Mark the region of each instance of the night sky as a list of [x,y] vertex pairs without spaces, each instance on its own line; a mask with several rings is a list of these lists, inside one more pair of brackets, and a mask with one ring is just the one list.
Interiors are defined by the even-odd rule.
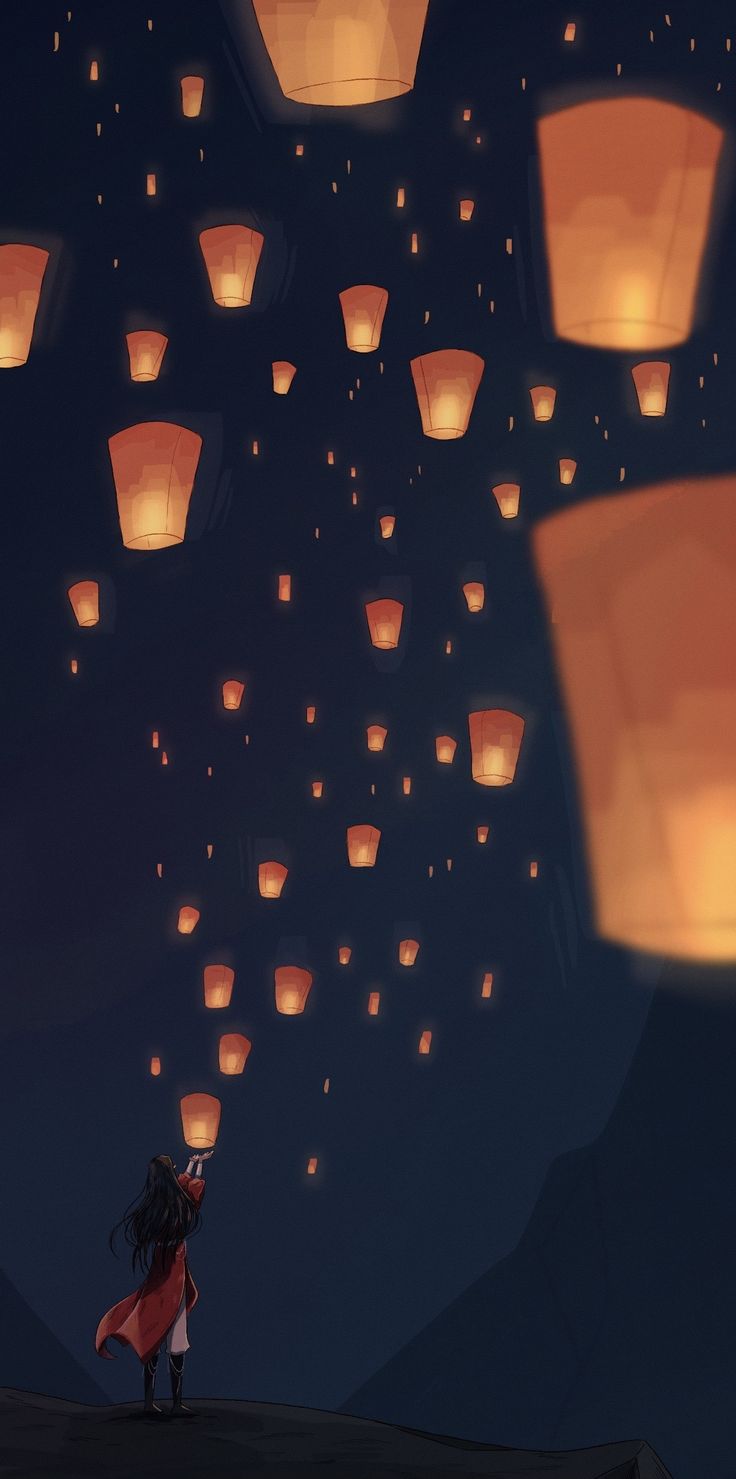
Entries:
[[[554,1158],[598,1136],[618,1099],[657,990],[661,964],[596,939],[570,745],[529,534],[548,512],[620,489],[686,473],[732,470],[736,316],[729,130],[736,96],[736,51],[726,50],[728,7],[631,5],[431,0],[413,91],[398,100],[350,109],[299,106],[282,97],[247,0],[134,0],[35,4],[3,6],[3,175],[0,240],[35,243],[51,252],[28,364],[1,376],[4,801],[1,808],[3,933],[0,1100],[5,1170],[0,1266],[23,1299],[114,1401],[139,1395],[140,1368],[129,1352],[103,1365],[92,1348],[99,1315],[136,1285],[126,1260],[111,1257],[106,1235],[143,1184],[148,1158],[164,1151],[185,1165],[178,1099],[200,1089],[223,1100],[201,1231],[188,1247],[201,1301],[190,1319],[189,1390],[335,1408],[520,1240]],[[701,110],[728,131],[695,330],[674,350],[668,412],[661,421],[639,416],[627,355],[557,341],[551,326],[535,150],[536,117],[553,104],[643,90]],[[184,544],[148,554],[122,547],[107,438],[146,418],[183,423],[204,440]],[[412,356],[452,345],[482,354],[486,366],[466,436],[446,444],[423,437],[409,365]],[[215,306],[198,244],[199,231],[236,218],[265,235],[252,305],[234,313]],[[468,712],[505,706],[527,721],[514,784],[490,791],[471,780]],[[365,281],[390,293],[379,352],[359,356],[346,349],[338,292]],[[406,602],[401,649],[388,659],[370,646],[363,602],[384,591]],[[141,325],[165,331],[170,342],[156,383],[130,383],[124,334]],[[304,1015],[285,1017],[274,1008],[273,965],[296,954],[315,976]],[[215,1013],[203,1006],[202,967],[216,960],[236,969],[232,1007]],[[375,869],[347,866],[345,827],[369,821],[383,832]],[[101,624],[80,631],[65,592],[83,577],[101,582]],[[222,1031],[244,1032],[254,1044],[242,1077],[220,1075],[216,1047]],[[259,897],[256,864],[280,850],[291,870],[279,901]],[[192,71],[206,78],[202,116],[182,117],[178,78]],[[519,518],[502,520],[490,487],[508,479],[522,484]],[[538,382],[558,387],[554,420],[535,424],[528,392]],[[470,616],[460,587],[480,574],[487,586],[484,613]],[[232,675],[247,682],[241,710],[224,713],[219,688]],[[272,360],[298,366],[287,397],[272,393]],[[193,936],[176,933],[182,903],[202,910]],[[458,740],[453,766],[436,763],[435,735]],[[414,968],[397,964],[399,938],[422,942]],[[388,727],[383,753],[367,753],[365,727]],[[13,1386],[13,1352],[0,1343],[0,1383]],[[559,485],[557,460],[578,459],[573,486]],[[379,539],[380,514],[396,514],[394,538]],[[276,600],[281,572],[292,574],[291,603]],[[457,214],[463,196],[477,201],[471,222]],[[368,1016],[368,992],[381,991],[379,1016]],[[485,971],[495,974],[491,1000],[480,998]],[[417,1054],[422,1031],[433,1032],[430,1055]]]

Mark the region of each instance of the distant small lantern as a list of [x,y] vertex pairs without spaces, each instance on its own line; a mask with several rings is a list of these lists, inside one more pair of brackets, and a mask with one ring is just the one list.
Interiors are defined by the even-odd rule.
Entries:
[[245,689],[245,684],[235,679],[231,679],[223,682],[222,687],[222,697],[223,707],[229,711],[235,711],[239,709],[242,701]]
[[161,1061],[159,1056],[153,1056],[150,1060],[150,1074],[154,1077],[160,1076],[161,1072]]
[[313,798],[318,799],[322,797],[323,793],[323,781],[319,779],[313,781],[311,786]]
[[287,603],[291,601],[291,574],[280,574],[278,577],[278,602]]
[[156,175],[153,171],[146,174],[146,195],[149,197],[154,197],[157,193],[157,182]]
[[476,831],[477,842],[482,845],[487,844],[489,833],[489,826],[484,824],[478,824]]
[[280,897],[288,875],[288,867],[276,861],[260,862],[258,868],[258,881],[259,893],[263,898],[276,899]]
[[574,478],[577,466],[576,460],[568,458],[561,458],[559,461],[559,478],[561,484],[568,485],[572,483]]
[[380,830],[370,825],[354,825],[347,828],[346,838],[349,863],[351,867],[371,867],[375,865],[381,834]]
[[168,343],[168,337],[154,330],[142,330],[128,333],[126,339],[129,358],[131,379],[136,382],[148,382],[157,380]]
[[487,786],[503,786],[513,782],[524,730],[524,721],[520,716],[502,709],[474,711],[468,716],[472,757],[472,776],[477,783]]
[[28,359],[43,280],[49,258],[49,252],[34,246],[13,243],[0,245],[0,368],[21,367]]
[[191,430],[173,423],[150,421],[131,426],[111,437],[108,444],[116,491],[122,538],[125,547],[138,550],[158,550],[184,541],[190,499],[202,446],[202,438]]
[[520,485],[515,483],[501,483],[493,487],[492,492],[503,518],[513,518],[518,515],[520,496]]
[[159,749],[159,731],[155,729],[152,733],[152,749]]
[[461,221],[468,221],[472,218],[475,206],[475,200],[468,198],[461,200],[459,204],[459,217]]
[[329,1076],[324,1079],[323,1086],[323,1093],[328,1094],[330,1085],[330,1080]]
[[671,363],[662,361],[646,361],[633,366],[631,372],[636,390],[641,415],[648,417],[662,417],[666,414]]
[[275,968],[275,1001],[277,1010],[283,1015],[297,1015],[303,1012],[312,985],[313,977],[309,971],[300,967],[289,965]]
[[396,520],[394,515],[384,515],[379,519],[379,523],[381,534],[381,538],[385,540],[389,539],[393,536],[395,527]]
[[383,650],[392,650],[398,647],[400,638],[404,609],[403,604],[397,600],[386,598],[364,603],[372,645]]
[[462,589],[467,605],[468,611],[472,613],[478,613],[483,609],[485,601],[485,588],[483,582],[477,581],[473,581],[464,583]]
[[420,1055],[428,1055],[430,1052],[432,1037],[432,1032],[429,1030],[424,1030],[421,1034],[418,1051]]
[[373,103],[402,95],[412,89],[426,17],[428,0],[362,0],[360,6],[345,6],[344,0],[296,0],[285,8],[278,0],[254,0],[254,8],[262,36],[283,94],[294,101],[309,105],[350,106]]
[[539,422],[545,422],[551,420],[554,414],[557,391],[555,387],[542,385],[531,387],[529,392],[531,399],[534,419]]
[[419,356],[410,362],[424,434],[429,437],[442,440],[457,439],[465,434],[478,387],[484,370],[484,360],[474,352],[458,349],[446,349]]
[[306,708],[305,715],[306,723],[311,725],[315,723],[316,715],[316,706],[308,705]]
[[182,906],[179,911],[177,926],[178,931],[182,934],[190,934],[195,930],[200,918],[200,911],[192,906]]
[[436,758],[439,762],[445,764],[452,764],[457,746],[457,741],[449,735],[436,736],[435,743]]
[[402,788],[403,794],[408,796],[411,792],[412,784],[412,780],[411,776],[404,776],[402,779]]
[[188,75],[180,78],[182,114],[185,118],[195,118],[200,116],[202,105],[205,82],[203,76],[193,75]]
[[312,1175],[316,1174],[318,1163],[318,1157],[311,1157],[308,1159],[307,1170],[307,1174]]
[[487,999],[491,997],[493,984],[493,972],[485,972],[483,978],[481,992],[481,997]]
[[347,347],[354,352],[364,353],[376,351],[380,344],[382,326],[388,299],[388,292],[384,288],[363,284],[343,290],[339,294],[344,323]]
[[420,942],[414,939],[408,938],[400,941],[398,949],[398,953],[399,963],[405,967],[411,967],[415,964],[420,947]]
[[369,992],[368,1003],[368,1014],[373,1016],[378,1015],[380,1003],[380,992],[376,991]]
[[235,973],[233,969],[223,964],[211,964],[204,968],[203,977],[205,1006],[210,1009],[221,1009],[226,1008],[230,1005],[235,978]]
[[338,961],[340,965],[345,966],[349,964],[352,954],[352,947],[345,945],[338,946]]
[[200,233],[199,240],[215,302],[225,308],[239,308],[251,304],[256,273],[264,241],[263,234],[240,223],[209,228]]
[[287,361],[273,361],[272,366],[273,390],[277,395],[286,395],[290,388],[296,372],[296,366]]
[[73,675],[78,675],[78,659],[74,658],[70,658],[70,670]]
[[90,63],[89,76],[89,80],[96,82],[99,80],[99,65],[97,60],[93,59]]
[[367,747],[370,752],[379,752],[383,750],[388,731],[386,727],[376,724],[367,727],[366,732]]
[[76,583],[68,588],[67,595],[79,627],[93,627],[99,623],[99,583],[94,580],[85,580]]
[[200,1150],[212,1149],[216,1143],[219,1130],[221,1111],[221,1103],[216,1097],[205,1093],[193,1093],[183,1097],[180,1102],[180,1110],[184,1140],[191,1149]]
[[222,1073],[228,1075],[237,1075],[242,1073],[252,1046],[251,1042],[244,1034],[234,1033],[222,1034],[219,1040],[218,1057],[219,1068]]
[[538,878],[538,863],[536,860],[532,860],[529,865],[529,876],[532,878]]

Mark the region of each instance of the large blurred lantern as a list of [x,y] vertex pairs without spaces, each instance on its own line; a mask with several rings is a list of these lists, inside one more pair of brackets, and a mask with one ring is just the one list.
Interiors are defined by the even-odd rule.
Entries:
[[465,598],[468,610],[472,613],[477,613],[482,610],[485,602],[485,588],[483,582],[477,581],[471,581],[465,583],[462,588],[463,594]]
[[212,1009],[218,1009],[227,1008],[230,1004],[235,976],[234,970],[223,964],[212,964],[205,967],[203,975],[205,1007]]
[[554,413],[556,398],[556,388],[549,386],[540,385],[530,388],[530,395],[534,419],[539,422],[545,422],[551,420]]
[[270,899],[280,897],[289,871],[286,866],[276,861],[265,861],[258,864],[258,882],[259,892],[262,897]]
[[196,927],[200,918],[200,912],[195,906],[182,906],[179,911],[178,915],[177,928],[180,933],[185,934],[191,934]]
[[249,305],[251,301],[256,273],[264,241],[263,234],[242,224],[234,224],[208,228],[200,233],[199,240],[215,302],[224,308],[237,308]]
[[484,369],[484,360],[474,352],[458,349],[446,349],[419,356],[410,362],[424,434],[432,438],[446,440],[459,438],[466,433],[475,397]]
[[99,584],[94,579],[77,582],[68,588],[67,594],[77,622],[80,627],[91,627],[99,624]]
[[15,243],[0,245],[0,368],[16,367],[26,363],[29,356],[33,331],[44,276],[50,253],[40,248]]
[[163,333],[151,330],[140,330],[125,334],[129,358],[131,379],[135,382],[149,382],[157,380],[169,339]]
[[383,750],[388,731],[386,727],[376,724],[367,727],[366,732],[367,747],[370,752],[379,752]]
[[242,1073],[252,1045],[249,1039],[242,1034],[236,1033],[222,1034],[219,1040],[218,1058],[219,1068],[222,1073],[228,1075],[237,1075]]
[[472,776],[477,783],[487,786],[503,786],[513,782],[524,730],[524,720],[519,716],[501,708],[471,712],[468,717],[472,758]]
[[518,515],[520,495],[520,485],[513,483],[501,483],[493,487],[492,492],[503,518],[512,518]]
[[540,524],[534,534],[534,554],[548,604],[556,609],[552,633],[574,750],[597,927],[602,938],[643,951],[701,961],[736,961],[736,687],[734,683],[736,547],[736,476],[675,481],[580,504]]
[[412,967],[415,963],[420,947],[420,942],[414,939],[407,938],[399,942],[398,955],[400,964],[405,967]]
[[612,349],[651,349],[682,343],[691,332],[702,257],[707,237],[716,168],[723,138],[722,129],[688,108],[649,97],[626,97],[585,102],[548,115],[538,122],[546,238],[555,331],[561,339]]
[[646,361],[633,366],[631,371],[636,391],[641,415],[648,417],[660,417],[665,415],[667,405],[670,370],[670,363],[665,361]]
[[380,830],[370,825],[355,825],[347,828],[346,836],[349,864],[353,867],[371,867],[375,865],[381,834]]
[[428,0],[287,0],[253,0],[255,13],[282,92],[295,101],[313,105],[348,106],[372,103],[404,94],[412,88],[426,17]]
[[192,1093],[183,1097],[180,1102],[180,1110],[184,1142],[191,1148],[197,1150],[211,1149],[215,1146],[219,1129],[221,1110],[221,1103],[216,1097],[205,1093]]
[[116,491],[119,517],[123,542],[126,547],[138,550],[155,550],[180,543],[184,540],[190,499],[202,445],[202,438],[190,429],[168,422],[149,421],[136,424],[112,436],[108,443]]
[[288,393],[296,372],[296,366],[287,361],[273,361],[272,366],[273,389],[276,394],[284,395]]
[[343,315],[347,347],[356,352],[365,353],[375,351],[379,347],[383,320],[388,300],[388,291],[382,288],[369,285],[359,285],[340,291],[339,297]]
[[397,600],[385,598],[364,603],[372,645],[383,650],[389,650],[398,648],[404,609],[403,604]]
[[296,1015],[303,1012],[312,984],[313,976],[308,970],[295,966],[286,965],[275,968],[275,1000],[277,1009],[281,1014]]
[[245,689],[245,684],[236,679],[231,679],[223,682],[222,687],[222,695],[223,707],[229,711],[237,711],[240,707]]
[[198,75],[188,75],[180,78],[182,110],[183,116],[189,118],[195,118],[200,115],[202,104],[205,82],[203,77]]

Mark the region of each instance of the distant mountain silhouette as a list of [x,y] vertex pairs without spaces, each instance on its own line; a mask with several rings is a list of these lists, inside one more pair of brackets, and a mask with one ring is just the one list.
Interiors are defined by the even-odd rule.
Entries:
[[108,1403],[109,1395],[89,1375],[26,1302],[5,1274],[0,1270],[0,1385],[17,1385],[36,1391],[53,1391],[73,1400],[89,1403]]

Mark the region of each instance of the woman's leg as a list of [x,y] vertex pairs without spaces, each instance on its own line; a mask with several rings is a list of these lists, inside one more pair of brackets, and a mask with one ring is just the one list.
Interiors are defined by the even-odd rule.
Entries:
[[167,1346],[172,1396],[172,1415],[188,1415],[193,1411],[182,1402],[182,1389],[185,1352],[189,1347],[187,1328],[185,1294],[182,1299],[177,1316],[168,1333]]
[[159,1356],[158,1349],[144,1364],[144,1413],[160,1414],[162,1410],[154,1401],[154,1392],[156,1372]]

